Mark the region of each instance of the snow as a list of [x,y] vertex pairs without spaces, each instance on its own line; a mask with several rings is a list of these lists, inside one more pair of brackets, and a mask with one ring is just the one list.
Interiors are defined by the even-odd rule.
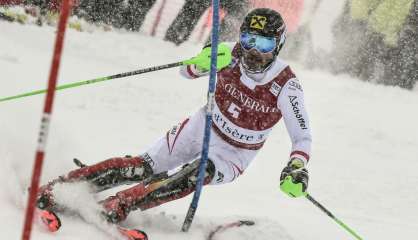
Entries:
[[[418,166],[418,114],[417,110],[418,92],[363,82],[344,75],[335,76],[324,72],[307,70],[296,64],[292,64],[303,85],[314,137],[313,156],[309,165],[311,195],[365,239],[415,239],[418,234],[418,180],[416,170]],[[175,124],[204,104],[206,100],[207,80],[183,80],[176,69],[171,69],[57,92],[42,179],[43,183],[74,168],[72,158],[76,157],[89,164],[111,157],[139,153]],[[275,129],[265,146],[242,177],[228,185],[206,187],[203,191],[196,218],[189,234],[180,232],[181,225],[191,200],[191,196],[144,212],[133,212],[124,225],[143,229],[148,232],[150,239],[203,239],[216,224],[241,219],[256,220],[256,226],[239,228],[220,234],[217,239],[273,239],[294,240],[317,239],[354,239],[306,199],[290,199],[280,192],[278,187],[280,171],[286,163],[290,148],[290,143],[284,126],[281,122]],[[189,44],[178,47],[166,42],[138,34],[122,32],[104,32],[84,33],[68,30],[59,79],[60,84],[90,79],[186,59],[197,53],[201,47]],[[6,222],[0,225],[0,239],[17,239],[21,234],[26,197],[24,193],[30,180],[44,97],[36,96],[0,103],[0,154],[3,166],[0,170],[0,179],[3,185],[0,191],[1,217]],[[55,29],[48,27],[24,26],[12,23],[0,22],[0,98],[45,87],[50,65]],[[110,230],[97,227],[99,223],[86,224],[76,217],[63,216],[63,229],[55,234],[46,233],[38,224],[34,227],[32,239],[111,239]],[[69,190],[59,194],[65,200],[80,207],[81,212],[88,212],[94,198],[69,186]]]

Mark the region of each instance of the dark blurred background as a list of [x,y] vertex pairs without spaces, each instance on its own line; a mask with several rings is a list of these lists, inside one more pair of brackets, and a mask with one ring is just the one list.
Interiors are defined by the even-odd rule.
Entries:
[[[315,0],[221,0],[222,14],[221,41],[237,41],[240,23],[247,12],[254,7],[270,7],[279,11],[284,17],[289,29],[288,39],[281,57],[303,63],[306,67],[324,69],[336,74],[344,73],[363,80],[388,85],[393,85],[412,90],[418,78],[418,11],[417,0],[344,0],[344,6],[338,17],[334,22],[332,27],[333,39],[333,48],[327,51],[314,49],[312,42],[312,34],[309,21],[317,12],[318,7],[327,1]],[[210,10],[211,0],[194,0],[176,1],[183,4],[175,10],[171,10],[174,0],[74,0],[73,15],[92,24],[100,24],[130,31],[140,31],[147,34],[154,35],[159,27],[165,24],[164,33],[160,37],[177,45],[190,40],[193,31],[200,32],[201,44],[207,41],[210,23]],[[16,5],[24,8],[29,15],[38,18],[37,24],[42,25],[45,16],[49,16],[59,10],[60,0],[0,0],[0,20],[25,22],[24,18],[7,10]],[[149,33],[142,29],[147,18],[152,18],[152,29]],[[170,22],[164,22],[168,15],[175,15]],[[300,20],[303,16],[306,21],[302,24]],[[308,2],[311,7],[307,11]]]

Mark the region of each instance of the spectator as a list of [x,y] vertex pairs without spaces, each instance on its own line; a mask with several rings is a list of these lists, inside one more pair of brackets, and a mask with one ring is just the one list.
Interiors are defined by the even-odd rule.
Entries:
[[[178,45],[182,43],[188,39],[197,23],[204,13],[209,7],[211,5],[211,1],[207,0],[186,0],[186,1],[177,17],[168,29],[165,36],[165,40],[171,41]],[[234,37],[230,36],[237,36],[239,31],[239,27],[244,17],[248,10],[248,0],[220,0],[220,7],[226,11],[226,16],[222,22],[220,28],[220,37],[222,41],[226,40],[235,41]]]
[[242,22],[245,16],[249,10],[249,5],[248,0],[242,0],[240,1],[236,0],[230,1],[226,0],[220,2],[222,7],[227,13],[221,24],[220,29],[220,41],[237,41],[236,36],[239,36],[239,29]]
[[334,37],[334,48],[331,54],[332,63],[331,70],[335,73],[339,73],[346,72],[353,76],[366,80],[371,78],[368,69],[374,69],[373,63],[377,61],[378,50],[375,46],[381,45],[380,38],[368,30],[367,23],[368,13],[373,10],[373,6],[369,5],[365,5],[365,3],[370,3],[370,1],[358,1],[361,6],[356,5],[350,1],[347,1],[344,8],[343,12],[334,25],[333,31]]
[[208,0],[186,0],[185,3],[176,18],[170,26],[167,31],[164,39],[172,42],[179,45],[188,39],[194,27],[197,23],[200,18],[209,6],[211,2]]
[[17,5],[22,3],[22,0],[0,0],[0,6],[5,5]]
[[119,28],[124,22],[124,18],[123,14],[125,9],[124,0],[114,0],[110,1],[104,0],[81,0],[77,10],[76,11],[76,15],[84,18],[88,21],[93,22],[103,23],[113,25]]
[[[411,89],[416,78],[416,65],[414,71],[414,62],[416,62],[416,56],[412,53],[416,52],[416,27],[416,0],[351,0],[346,3],[345,9],[334,28],[335,40],[335,48],[331,56],[337,60],[332,63],[332,68],[334,72],[347,72],[356,77],[366,80],[371,80],[390,85],[398,85],[405,88]],[[408,52],[404,51],[408,48]]]
[[155,4],[156,0],[129,0],[127,6],[125,13],[125,23],[123,24],[126,29],[134,31],[139,31],[145,19],[146,15],[152,7]]
[[114,0],[110,1],[104,0],[81,0],[79,5],[76,11],[76,15],[84,18],[88,21],[93,22],[100,22],[111,25],[118,28],[124,28],[128,30],[134,31],[138,31],[141,27],[146,15],[157,0]]
[[398,47],[401,61],[399,61],[395,70],[396,74],[399,78],[398,80],[400,86],[408,89],[412,89],[418,80],[418,1],[415,0],[410,10],[409,16],[400,34]]

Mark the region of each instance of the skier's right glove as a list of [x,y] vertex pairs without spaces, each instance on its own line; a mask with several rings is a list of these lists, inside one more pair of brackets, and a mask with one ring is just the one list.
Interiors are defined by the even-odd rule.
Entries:
[[[196,68],[197,69],[202,72],[208,71],[210,70],[211,62],[211,46],[208,46],[203,48],[201,52],[195,57],[189,60],[184,61],[183,63],[187,65],[194,64]],[[231,50],[228,45],[224,43],[220,43],[218,46],[217,68],[217,70],[220,70],[224,68],[230,64],[232,60],[232,55]]]
[[287,166],[283,169],[280,178],[280,189],[285,193],[291,197],[297,197],[306,196],[307,194],[306,189],[307,191],[309,177],[307,169],[306,169],[302,160],[297,158],[292,158],[289,162]]

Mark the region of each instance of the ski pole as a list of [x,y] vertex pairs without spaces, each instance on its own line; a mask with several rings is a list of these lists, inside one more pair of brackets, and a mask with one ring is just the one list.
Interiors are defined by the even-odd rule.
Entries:
[[[199,167],[195,189],[192,201],[190,205],[181,229],[184,233],[188,231],[193,221],[198,205],[203,185],[204,185],[205,175],[209,151],[209,145],[212,122],[212,115],[214,107],[216,80],[218,66],[225,60],[218,59],[218,54],[224,52],[228,52],[228,48],[224,47],[225,50],[217,51],[223,48],[221,43],[218,47],[219,33],[219,0],[212,0],[213,17],[212,20],[212,31],[211,38],[212,46],[218,46],[210,49],[210,62],[208,61],[208,57],[204,59],[210,63],[210,72],[209,83],[207,97],[205,124],[202,148],[201,158],[199,162]],[[225,63],[229,64],[231,59],[230,54]]]
[[311,202],[320,209],[331,218],[338,224],[342,227],[357,239],[359,240],[363,240],[361,237],[345,224],[340,220],[336,217],[328,210],[311,196],[310,194],[307,194],[306,197]]
[[[211,52],[209,48],[207,49],[203,49],[203,51],[195,57],[190,59],[178,62],[157,66],[146,68],[128,72],[121,73],[109,76],[103,77],[87,80],[61,85],[56,87],[55,90],[60,90],[77,87],[90,84],[111,80],[136,75],[142,74],[146,73],[180,66],[185,65],[195,64],[201,66],[205,66],[210,64]],[[0,102],[2,102],[45,93],[47,92],[47,89],[43,89],[41,90],[37,90],[13,96],[6,97],[0,98]],[[231,56],[231,53],[229,49],[224,47],[219,47],[219,51],[218,56],[226,60],[220,62],[219,66],[223,66],[229,64]]]
[[[56,87],[56,90],[60,90],[77,87],[79,86],[91,84],[110,80],[115,79],[131,76],[145,73],[171,68],[179,66],[184,65],[184,62],[177,62],[175,63],[174,63],[146,68],[134,71],[126,72],[113,75],[109,76],[103,77],[87,80],[77,82],[61,85]],[[41,90],[37,90],[17,95],[8,97],[0,98],[0,102],[31,96],[46,93],[48,89],[43,89]]]

